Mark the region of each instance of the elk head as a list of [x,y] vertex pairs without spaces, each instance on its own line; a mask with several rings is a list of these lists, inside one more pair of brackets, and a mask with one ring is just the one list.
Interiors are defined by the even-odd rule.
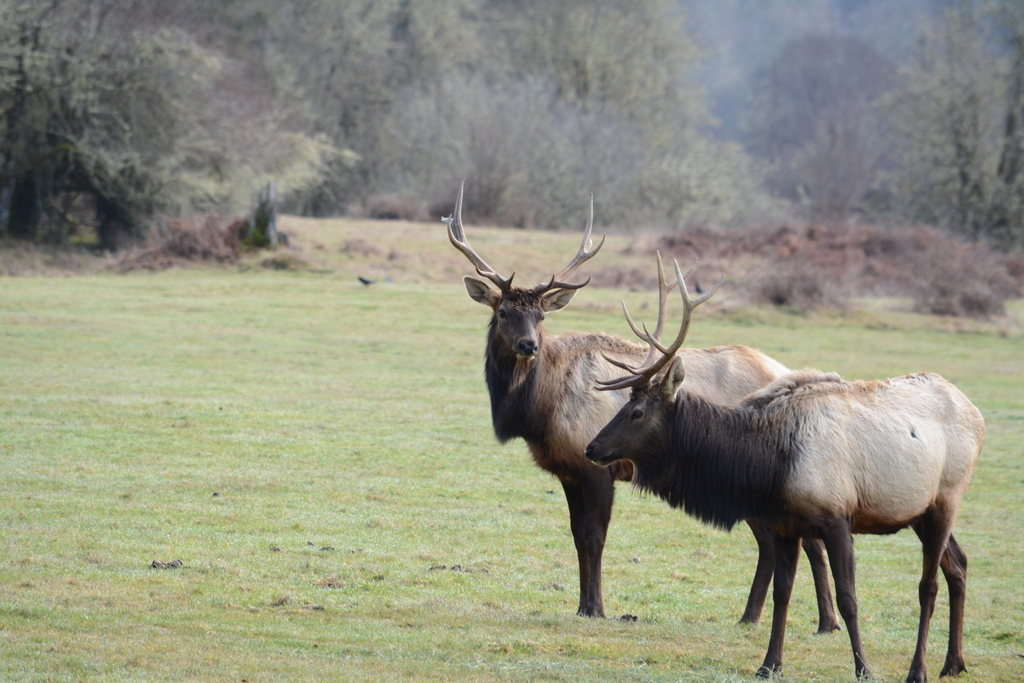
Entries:
[[593,196],[591,196],[589,215],[581,244],[576,255],[569,264],[547,282],[531,288],[520,288],[512,285],[513,273],[507,278],[503,278],[480,257],[469,245],[461,219],[464,185],[464,181],[460,187],[453,215],[444,219],[448,226],[448,235],[452,244],[468,258],[480,276],[491,282],[498,290],[492,289],[485,281],[468,276],[463,279],[472,300],[490,307],[493,311],[492,324],[499,342],[518,359],[532,360],[538,354],[540,341],[539,326],[547,313],[562,309],[570,302],[576,291],[589,283],[590,278],[580,283],[571,284],[563,281],[585,262],[597,254],[604,242],[604,236],[598,246],[592,249],[591,233],[593,218]]
[[[667,424],[675,408],[676,395],[685,377],[685,370],[682,359],[675,356],[686,337],[694,309],[709,299],[718,289],[724,279],[724,275],[710,291],[696,300],[690,298],[684,280],[692,271],[697,261],[685,273],[681,272],[677,261],[673,261],[680,292],[684,306],[682,323],[676,339],[666,347],[660,341],[667,291],[660,253],[657,258],[660,290],[658,327],[653,335],[644,326],[642,330],[635,325],[623,301],[623,310],[630,328],[649,345],[648,355],[640,366],[634,367],[606,356],[608,362],[627,371],[628,375],[610,380],[599,380],[597,389],[605,391],[632,388],[630,399],[590,443],[585,451],[585,457],[604,466],[620,459],[633,459],[645,453],[665,452],[663,440],[671,436]],[[668,368],[660,380],[653,379],[667,364]]]

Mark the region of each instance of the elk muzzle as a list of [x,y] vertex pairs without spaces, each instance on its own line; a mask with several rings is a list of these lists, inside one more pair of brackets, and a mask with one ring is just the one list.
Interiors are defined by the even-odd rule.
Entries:
[[536,340],[529,338],[518,340],[515,350],[518,359],[531,359],[535,357],[538,350],[538,346]]
[[594,442],[590,443],[585,450],[584,454],[587,459],[600,465],[609,465],[620,458],[608,453],[604,453],[600,447],[595,448]]

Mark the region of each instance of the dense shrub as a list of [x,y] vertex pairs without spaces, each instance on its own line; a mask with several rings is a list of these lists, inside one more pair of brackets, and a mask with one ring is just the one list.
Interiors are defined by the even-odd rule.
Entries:
[[1020,295],[1020,289],[1004,263],[981,245],[936,241],[913,257],[911,271],[913,275],[912,291],[916,310],[930,314],[987,318],[1005,315],[1005,303],[1009,298]]
[[[697,282],[711,282],[713,275],[708,271],[727,272],[751,300],[805,310],[820,308],[844,308],[852,297],[868,295],[911,296],[916,310],[934,314],[981,317],[1003,316],[1007,299],[1024,295],[1024,256],[993,251],[983,244],[966,242],[929,227],[895,228],[848,224],[825,226],[812,224],[807,226],[766,226],[746,231],[724,231],[698,227],[666,234],[656,238],[640,237],[629,251],[645,253],[659,249],[663,255],[685,262],[698,257],[701,265],[695,275]],[[628,274],[616,270],[612,277],[599,272],[594,281],[614,285]],[[645,276],[643,286],[650,287],[654,276]]]
[[196,216],[189,220],[163,218],[155,222],[151,229],[149,240],[145,246],[125,251],[117,261],[115,268],[123,273],[132,270],[162,270],[189,262],[204,261],[219,263],[232,263],[237,260],[245,225],[243,220],[214,215]]
[[805,310],[847,308],[851,297],[851,290],[847,279],[820,266],[793,259],[769,261],[751,278],[746,287],[755,301],[807,311]]

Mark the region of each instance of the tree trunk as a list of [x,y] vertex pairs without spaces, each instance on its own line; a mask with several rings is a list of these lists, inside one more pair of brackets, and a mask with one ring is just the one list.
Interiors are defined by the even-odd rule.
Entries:
[[267,216],[267,236],[269,240],[271,249],[276,249],[278,245],[277,214],[276,197],[276,181],[272,180],[268,183],[267,190],[267,195],[265,205],[265,209]]

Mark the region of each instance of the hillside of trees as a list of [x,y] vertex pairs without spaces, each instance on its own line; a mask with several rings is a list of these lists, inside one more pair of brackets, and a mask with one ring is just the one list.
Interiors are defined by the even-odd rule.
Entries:
[[113,251],[140,238],[156,216],[246,213],[268,180],[276,180],[281,210],[307,216],[354,215],[424,219],[449,211],[459,180],[467,179],[466,220],[530,228],[577,227],[589,193],[595,193],[595,222],[625,229],[718,226],[736,229],[786,218],[931,225],[1003,248],[1024,248],[1024,5],[1014,0],[820,0],[802,3],[680,0],[212,0],[0,0],[0,238],[56,245],[77,241]]

